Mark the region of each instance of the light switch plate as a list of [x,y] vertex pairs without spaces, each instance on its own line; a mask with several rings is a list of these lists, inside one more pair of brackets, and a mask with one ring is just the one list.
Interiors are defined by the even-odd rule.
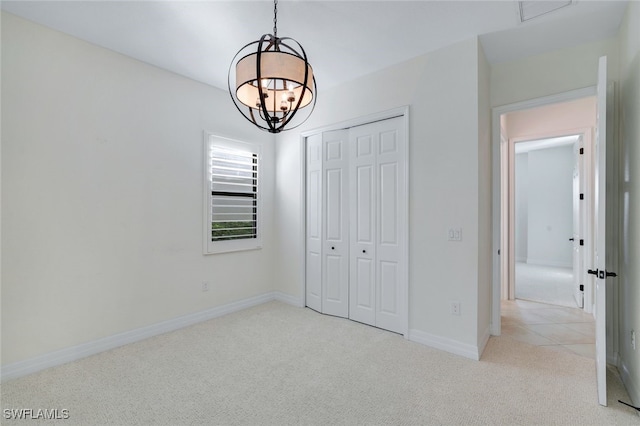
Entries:
[[448,241],[462,241],[462,228],[449,228],[448,233]]

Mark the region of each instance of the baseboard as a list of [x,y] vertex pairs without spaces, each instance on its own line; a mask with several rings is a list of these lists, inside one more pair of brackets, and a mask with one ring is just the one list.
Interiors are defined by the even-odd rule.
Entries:
[[546,260],[534,259],[528,258],[526,262],[527,264],[543,266],[559,267],[566,268],[571,268],[573,267],[572,263],[561,262],[550,260]]
[[201,322],[255,306],[273,300],[277,300],[299,307],[299,300],[293,296],[278,292],[270,292],[191,314],[186,315],[152,325],[139,328],[75,346],[62,349],[29,359],[6,365],[1,368],[0,381],[21,377],[49,368],[84,358],[105,351],[179,329]]
[[[415,329],[411,329],[409,332],[409,340],[431,347],[468,358],[479,361],[481,352],[479,347],[439,336],[434,335]],[[486,338],[488,341],[488,333]]]
[[484,332],[480,338],[478,349],[478,359],[480,359],[482,354],[483,353],[490,338],[491,334],[491,327],[487,326]]
[[274,293],[273,291],[274,297],[274,299],[293,306],[298,307],[304,307],[304,303],[302,298],[293,296],[279,291],[275,291]]
[[636,406],[640,406],[640,384],[634,382],[630,372],[627,365],[622,357],[623,356],[618,356],[618,362],[617,367],[624,385],[631,399],[631,403]]

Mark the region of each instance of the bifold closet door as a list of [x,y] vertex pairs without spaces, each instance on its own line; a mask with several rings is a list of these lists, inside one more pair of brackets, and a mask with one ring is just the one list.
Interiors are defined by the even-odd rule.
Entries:
[[401,118],[395,118],[352,128],[349,132],[350,158],[349,176],[350,180],[350,283],[349,314],[351,319],[400,333],[404,332],[405,298],[403,286],[406,257],[404,253],[405,237],[402,231],[406,217],[405,136]]
[[323,237],[322,252],[322,312],[327,314],[344,317],[349,317],[349,261],[348,170],[349,155],[347,130],[341,130],[322,133],[323,159],[322,164],[323,176],[322,189],[323,193],[322,220]]
[[318,134],[306,138],[307,148],[306,190],[306,233],[307,237],[306,258],[306,305],[318,312],[322,312],[322,231],[322,178],[323,174],[322,165],[322,135]]

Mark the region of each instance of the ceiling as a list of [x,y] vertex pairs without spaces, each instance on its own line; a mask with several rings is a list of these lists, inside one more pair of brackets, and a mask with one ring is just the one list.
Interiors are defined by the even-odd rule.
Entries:
[[[302,44],[314,69],[319,91],[434,50],[479,35],[489,63],[498,63],[552,50],[607,38],[616,35],[627,5],[626,1],[601,1],[579,0],[570,6],[523,23],[519,21],[517,1],[324,1],[281,0],[278,4],[278,35],[292,37]],[[175,1],[2,1],[1,6],[3,10],[159,67],[226,90],[228,67],[233,57],[242,46],[273,30],[273,2],[268,0],[252,1]]]

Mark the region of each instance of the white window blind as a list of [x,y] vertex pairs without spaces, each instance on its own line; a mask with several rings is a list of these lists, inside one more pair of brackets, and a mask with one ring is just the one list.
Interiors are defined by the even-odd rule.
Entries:
[[260,246],[259,239],[259,152],[254,145],[221,138],[213,135],[208,135],[205,150],[207,177],[206,181],[207,215],[205,222],[205,237],[207,242],[206,253],[213,253],[257,248]]

